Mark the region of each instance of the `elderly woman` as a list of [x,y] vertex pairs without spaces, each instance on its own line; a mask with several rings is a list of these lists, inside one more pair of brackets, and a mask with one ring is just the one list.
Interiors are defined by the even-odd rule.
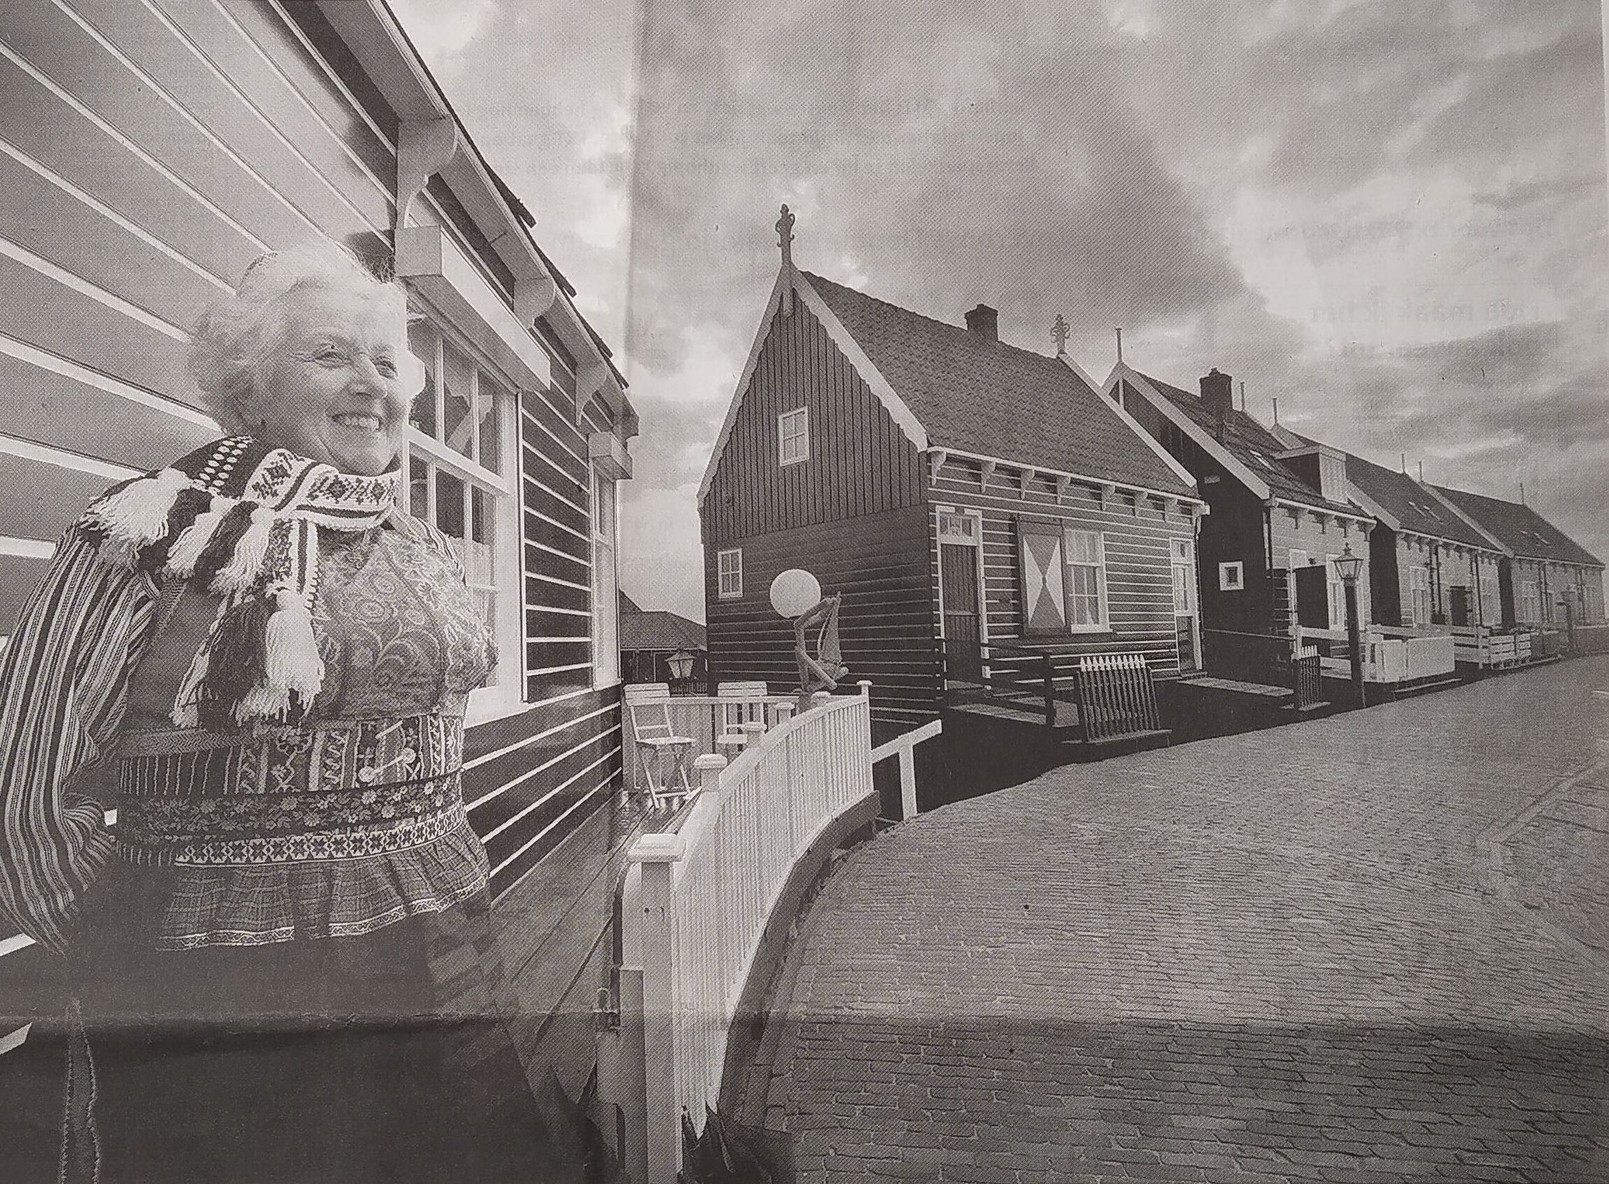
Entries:
[[0,667],[0,914],[70,961],[75,988],[64,1140],[66,1172],[108,1181],[546,1180],[564,1178],[497,1007],[498,970],[486,924],[487,859],[467,820],[459,783],[464,700],[490,671],[491,643],[446,538],[396,506],[402,433],[423,372],[406,348],[406,296],[340,247],[322,243],[263,257],[196,329],[191,370],[219,420],[238,433],[113,489],[92,504],[62,540],[45,580],[20,615]]

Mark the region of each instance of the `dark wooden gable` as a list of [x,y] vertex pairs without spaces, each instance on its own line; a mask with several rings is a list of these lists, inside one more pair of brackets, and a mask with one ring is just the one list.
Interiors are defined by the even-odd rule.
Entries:
[[[791,313],[776,309],[747,388],[739,391],[737,416],[719,458],[702,509],[705,540],[712,544],[919,505],[923,497],[920,455],[846,357],[831,340],[824,325],[796,299]],[[778,417],[799,407],[808,407],[810,454],[806,461],[785,466],[779,462]]]

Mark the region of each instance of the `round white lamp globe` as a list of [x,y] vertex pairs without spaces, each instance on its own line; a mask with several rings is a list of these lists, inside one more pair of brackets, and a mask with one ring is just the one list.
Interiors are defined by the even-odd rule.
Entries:
[[791,619],[799,617],[820,602],[822,594],[819,582],[811,573],[802,569],[791,569],[781,573],[773,580],[769,591],[770,601],[775,610],[783,617]]

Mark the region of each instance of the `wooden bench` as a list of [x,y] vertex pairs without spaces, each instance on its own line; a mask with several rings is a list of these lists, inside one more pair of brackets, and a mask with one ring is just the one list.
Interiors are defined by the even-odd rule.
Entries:
[[1092,746],[1130,742],[1170,736],[1171,732],[1162,726],[1152,675],[1142,654],[1085,655],[1078,658],[1073,670],[1083,741]]

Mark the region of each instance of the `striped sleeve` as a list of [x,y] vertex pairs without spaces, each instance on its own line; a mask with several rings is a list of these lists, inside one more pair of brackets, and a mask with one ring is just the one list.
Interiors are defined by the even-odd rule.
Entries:
[[54,951],[64,953],[79,899],[108,858],[111,847],[101,803],[69,789],[71,778],[96,760],[122,719],[130,672],[145,644],[155,604],[152,587],[144,576],[98,560],[93,545],[74,528],[65,535],[41,585],[25,604],[0,659],[0,925],[7,933],[19,929]]

